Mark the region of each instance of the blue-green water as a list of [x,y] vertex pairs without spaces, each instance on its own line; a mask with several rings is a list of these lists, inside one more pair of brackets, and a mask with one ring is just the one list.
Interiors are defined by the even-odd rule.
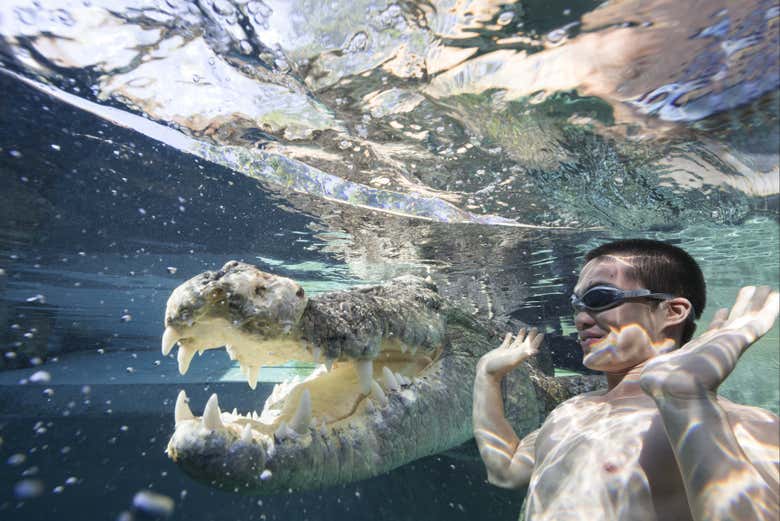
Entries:
[[[774,2],[712,3],[698,11],[651,2],[641,10],[597,2],[455,3],[330,2],[40,1],[13,0],[0,6],[0,453],[0,519],[117,519],[140,490],[155,490],[175,500],[175,519],[434,519],[516,519],[523,495],[491,487],[469,450],[425,458],[372,479],[317,491],[248,498],[191,481],[162,453],[173,428],[173,401],[182,387],[199,407],[214,390],[238,407],[256,408],[292,368],[264,368],[254,394],[226,356],[207,352],[184,378],[158,353],[165,302],[172,288],[197,273],[236,258],[299,280],[310,295],[408,274],[431,275],[448,299],[483,318],[511,328],[525,322],[548,330],[547,350],[559,370],[582,371],[568,300],[583,254],[608,238],[635,236],[673,241],[700,261],[709,285],[703,324],[745,284],[780,285],[778,210],[778,31],[780,11]],[[780,410],[778,325],[747,353],[720,391],[734,401]],[[29,381],[40,370],[49,381]]]

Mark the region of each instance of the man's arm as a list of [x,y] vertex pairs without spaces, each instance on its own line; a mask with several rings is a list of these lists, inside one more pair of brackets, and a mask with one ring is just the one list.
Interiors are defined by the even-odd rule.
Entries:
[[[745,455],[725,410],[718,402],[716,390],[734,368],[741,354],[753,343],[770,329],[776,318],[780,307],[780,296],[766,287],[746,287],[741,290],[731,311],[721,310],[716,314],[708,331],[676,351],[655,358],[648,363],[641,376],[640,385],[656,402],[685,485],[685,490],[694,519],[699,521],[756,520],[777,520],[780,513],[778,487],[780,478],[761,473]],[[764,437],[765,442],[777,446],[777,435]]]
[[489,483],[506,488],[523,488],[529,483],[534,464],[534,447],[538,430],[529,434],[521,441],[505,418],[501,390],[501,382],[505,375],[537,352],[544,336],[533,329],[526,336],[525,329],[519,331],[513,342],[511,334],[507,335],[502,345],[483,356],[478,363],[474,385],[473,406],[473,422],[474,434],[481,457],[486,466]]

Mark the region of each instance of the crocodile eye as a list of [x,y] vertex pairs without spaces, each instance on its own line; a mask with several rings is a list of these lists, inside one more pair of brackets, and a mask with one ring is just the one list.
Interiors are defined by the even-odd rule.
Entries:
[[304,297],[304,290],[303,288],[299,288],[297,292],[296,291],[296,295],[299,299]]

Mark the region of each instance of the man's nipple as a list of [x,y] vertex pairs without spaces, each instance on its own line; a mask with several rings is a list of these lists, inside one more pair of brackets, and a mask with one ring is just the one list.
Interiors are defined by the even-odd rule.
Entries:
[[611,462],[605,462],[603,465],[603,470],[611,474],[616,473],[619,469],[619,467],[615,464]]

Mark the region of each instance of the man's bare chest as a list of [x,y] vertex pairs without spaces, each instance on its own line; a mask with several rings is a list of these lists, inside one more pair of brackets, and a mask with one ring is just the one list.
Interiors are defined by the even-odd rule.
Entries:
[[642,401],[613,404],[582,400],[560,407],[551,414],[541,429],[536,443],[535,466],[531,483],[534,508],[549,512],[561,511],[573,505],[558,505],[567,498],[577,498],[578,508],[584,508],[583,503],[592,503],[589,507],[593,513],[599,512],[603,519],[623,519],[617,512],[630,504],[637,519],[655,519],[655,507],[670,500],[676,505],[681,502],[676,496],[683,491],[673,454],[656,409]]

